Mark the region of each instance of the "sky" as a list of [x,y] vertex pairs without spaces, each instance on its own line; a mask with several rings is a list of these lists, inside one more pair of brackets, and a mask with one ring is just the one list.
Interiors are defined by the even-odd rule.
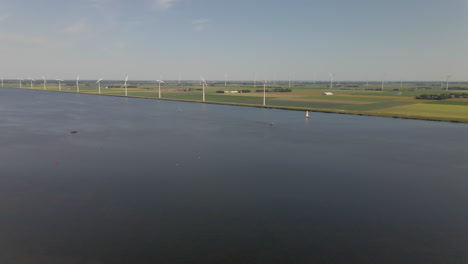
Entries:
[[26,78],[73,79],[79,74],[81,79],[124,79],[127,75],[133,80],[178,79],[198,79],[200,74],[208,80],[249,80],[256,79],[279,80],[329,80],[329,73],[333,72],[336,81],[416,81],[438,81],[448,74],[453,74],[452,80],[468,81],[468,0],[329,0],[325,1],[305,0],[76,0],[0,0],[0,76],[6,79]]

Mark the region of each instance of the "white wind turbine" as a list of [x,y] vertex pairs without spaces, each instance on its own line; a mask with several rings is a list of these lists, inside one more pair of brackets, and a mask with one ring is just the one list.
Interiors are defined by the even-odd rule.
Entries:
[[16,78],[19,80],[20,88],[22,88],[22,80],[24,80],[20,78]]
[[156,80],[157,83],[158,81],[159,91],[159,98],[161,98],[161,83],[164,83],[164,81],[160,80]]
[[30,78],[29,77],[30,81],[30,88],[33,89],[33,83],[34,79]]
[[205,100],[205,86],[207,86],[207,84],[204,78],[201,76],[201,78],[203,85],[203,103]]
[[446,92],[448,92],[449,82],[449,78],[453,75],[448,74],[446,77]]
[[263,85],[264,90],[263,93],[263,106],[267,105],[266,104],[266,86],[267,82],[268,81],[264,80]]
[[254,88],[256,88],[257,80],[257,73],[254,73]]
[[44,76],[42,76],[43,82],[43,86],[45,91],[46,89],[46,84],[47,82]]
[[329,73],[331,78],[330,89],[334,88],[333,87],[334,74],[333,73]]
[[384,88],[384,84],[385,80],[384,82],[386,74],[384,73],[382,77],[382,82],[381,89],[383,92]]
[[128,74],[125,80],[124,86],[125,90],[125,96],[129,95],[128,94],[127,88]]
[[95,82],[98,84],[98,94],[101,94],[101,85],[100,84],[103,79],[104,78],[101,78]]
[[79,93],[80,92],[79,89],[79,77],[78,75],[76,82],[77,92]]
[[61,79],[56,79],[59,83],[59,91],[61,91],[61,81],[64,81]]

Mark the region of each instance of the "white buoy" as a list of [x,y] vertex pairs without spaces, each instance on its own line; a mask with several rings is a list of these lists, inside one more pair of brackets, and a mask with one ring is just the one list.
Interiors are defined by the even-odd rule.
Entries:
[[310,118],[309,113],[309,111],[306,111],[306,117],[307,119]]

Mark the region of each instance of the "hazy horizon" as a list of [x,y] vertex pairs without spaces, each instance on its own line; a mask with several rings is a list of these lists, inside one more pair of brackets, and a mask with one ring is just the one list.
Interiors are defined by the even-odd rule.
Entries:
[[468,2],[462,0],[426,1],[421,0],[381,2],[367,0],[351,1],[337,0],[324,2],[303,0],[281,1],[247,1],[141,0],[132,2],[121,0],[89,0],[72,2],[55,0],[34,1],[20,0],[5,0],[0,3],[0,48],[2,52],[0,75],[5,79],[28,78],[41,79],[42,74],[49,79],[76,79],[77,74],[83,79],[124,79],[126,75],[135,80],[149,80],[162,78],[168,80],[186,79],[197,80],[200,73],[208,80],[223,80],[226,72],[229,80],[253,80],[256,72],[258,80],[329,80],[329,72],[333,72],[337,81],[382,81],[441,81],[448,74],[452,74],[451,81],[468,81],[468,56],[466,52],[468,21],[465,14],[468,10]]

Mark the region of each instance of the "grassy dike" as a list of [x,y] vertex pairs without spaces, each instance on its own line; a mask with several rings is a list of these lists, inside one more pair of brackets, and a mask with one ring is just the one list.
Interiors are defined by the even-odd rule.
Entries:
[[[212,104],[236,106],[264,108],[271,109],[277,109],[297,111],[306,111],[327,113],[340,114],[345,114],[365,116],[369,116],[393,118],[410,119],[432,121],[436,121],[460,123],[468,123],[468,107],[466,117],[442,116],[431,116],[408,113],[392,113],[377,111],[361,111],[337,109],[319,108],[310,107],[292,106],[270,105],[266,105],[245,103],[231,102],[209,101],[205,101],[193,99],[171,98],[159,98],[137,95],[138,96],[128,94],[128,96],[113,94],[99,94],[96,92],[81,92],[78,94],[95,95],[112,96],[116,97],[133,98],[157,100],[187,102]],[[22,88],[12,87],[16,89],[37,90],[48,92],[54,92],[77,93],[76,91],[68,90],[64,90],[60,91],[56,90],[43,90],[35,88],[25,87]]]

